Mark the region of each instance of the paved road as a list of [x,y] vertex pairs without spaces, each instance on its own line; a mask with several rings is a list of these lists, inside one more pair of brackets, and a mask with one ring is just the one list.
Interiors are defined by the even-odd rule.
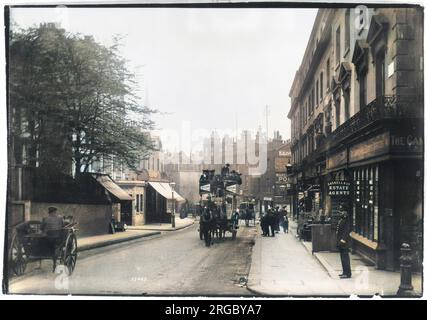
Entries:
[[67,278],[62,274],[55,274],[50,272],[51,265],[49,261],[44,261],[41,268],[28,275],[10,280],[9,293],[52,294],[103,294],[112,295],[116,294],[143,295],[163,295],[254,296],[246,288],[244,284],[250,268],[252,246],[255,238],[255,228],[241,227],[237,235],[237,239],[233,241],[229,233],[227,239],[208,248],[198,239],[197,224],[186,229],[139,240],[123,244],[82,252],[79,256],[75,270],[71,277]]

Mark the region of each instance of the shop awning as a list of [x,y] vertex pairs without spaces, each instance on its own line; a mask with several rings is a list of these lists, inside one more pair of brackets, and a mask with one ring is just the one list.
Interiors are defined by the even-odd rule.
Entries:
[[174,190],[173,191],[169,183],[163,182],[149,182],[149,186],[150,185],[160,194],[164,197],[169,200],[172,200],[172,190],[173,192],[173,199],[177,201],[178,202],[183,202],[186,200]]
[[97,174],[96,179],[104,188],[118,199],[123,201],[128,200],[132,201],[133,199],[128,193],[121,188],[107,175],[98,175]]

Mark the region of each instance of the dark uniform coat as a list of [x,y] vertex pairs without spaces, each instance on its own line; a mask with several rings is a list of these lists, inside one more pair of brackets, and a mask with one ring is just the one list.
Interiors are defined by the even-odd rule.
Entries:
[[349,249],[350,245],[350,231],[351,233],[350,222],[348,216],[344,217],[341,217],[339,221],[338,222],[336,231],[337,239],[337,247],[345,249]]

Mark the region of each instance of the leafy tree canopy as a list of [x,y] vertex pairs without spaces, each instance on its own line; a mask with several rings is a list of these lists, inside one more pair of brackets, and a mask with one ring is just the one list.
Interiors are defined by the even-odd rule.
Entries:
[[106,157],[111,157],[136,171],[139,161],[147,157],[154,147],[148,132],[154,125],[149,116],[155,111],[141,104],[135,90],[135,76],[129,71],[125,59],[119,54],[119,41],[115,39],[114,44],[108,47],[96,42],[93,37],[73,34],[48,24],[39,27],[15,31],[10,34],[9,45],[9,84],[9,103],[13,114],[12,135],[27,146],[28,150],[26,155],[30,164],[37,164],[50,170],[70,171],[70,164],[74,165],[76,174],[88,171],[89,165]]

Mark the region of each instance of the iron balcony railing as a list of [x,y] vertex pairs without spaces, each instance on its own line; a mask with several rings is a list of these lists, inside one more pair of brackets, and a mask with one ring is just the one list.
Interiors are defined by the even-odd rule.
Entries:
[[423,118],[423,107],[422,98],[415,96],[394,96],[382,96],[374,100],[362,109],[352,117],[341,125],[327,137],[327,142],[335,142],[340,141],[350,136],[376,121],[388,119],[419,118]]
[[321,137],[319,133],[316,136],[316,149],[311,153],[305,157],[299,167],[294,168],[295,172],[302,167],[302,163],[311,163],[324,151],[330,147],[359,132],[368,126],[378,121],[390,119],[423,119],[423,98],[416,96],[390,95],[392,96],[382,96],[374,100],[363,108],[357,113],[341,125],[334,131],[326,136]]

